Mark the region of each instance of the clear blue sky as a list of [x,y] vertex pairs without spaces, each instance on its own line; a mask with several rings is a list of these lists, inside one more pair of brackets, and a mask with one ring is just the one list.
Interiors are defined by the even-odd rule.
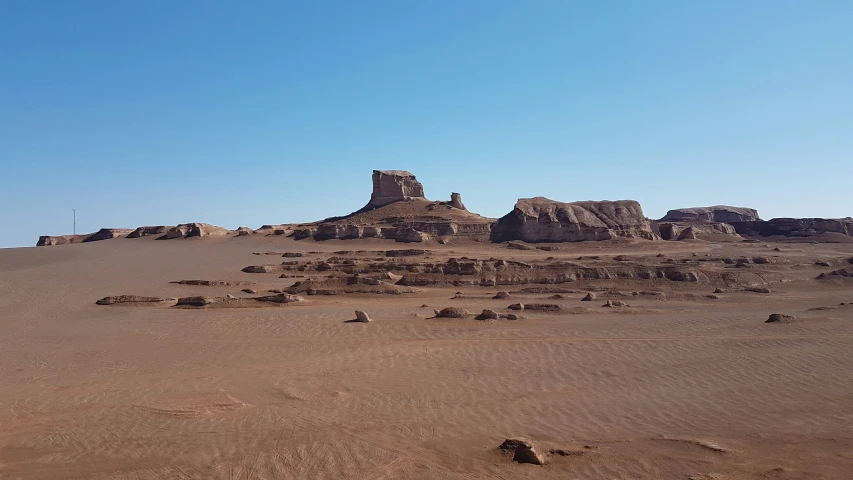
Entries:
[[430,198],[442,199],[457,190],[472,211],[497,217],[509,212],[517,198],[540,195],[563,201],[595,199],[639,199],[648,217],[661,217],[669,208],[726,204],[758,208],[762,216],[853,216],[853,2],[848,0],[644,1],[491,0],[285,1],[40,1],[4,0],[0,10],[0,246],[34,245],[38,235],[71,233],[71,208],[78,208],[78,231],[199,221],[231,227],[314,220],[359,209],[369,199],[372,169],[405,169],[417,174]]

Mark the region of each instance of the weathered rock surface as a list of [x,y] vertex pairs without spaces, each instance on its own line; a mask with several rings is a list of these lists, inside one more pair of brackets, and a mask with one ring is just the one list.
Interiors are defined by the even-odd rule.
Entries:
[[83,242],[91,242],[111,239],[116,238],[124,237],[128,235],[134,231],[134,229],[122,228],[103,228],[84,239]]
[[477,320],[481,320],[498,319],[500,315],[496,312],[494,310],[488,309],[483,309],[481,314],[476,317]]
[[395,170],[385,171],[373,170],[373,191],[368,206],[376,207],[385,205],[399,201],[408,200],[414,198],[424,198],[424,193],[422,184],[418,181],[414,175],[407,171]]
[[519,463],[524,463],[538,465],[544,465],[548,458],[541,452],[537,448],[530,440],[520,437],[505,440],[499,447],[501,450],[513,453],[513,460]]
[[451,197],[450,205],[455,208],[462,210],[467,210],[462,201],[460,193],[452,192]]
[[135,305],[153,305],[169,303],[174,303],[177,299],[171,298],[154,297],[131,295],[119,295],[117,296],[108,296],[96,301],[96,304],[101,305],[116,305],[120,304]]
[[225,286],[239,286],[254,285],[254,282],[247,281],[225,280],[199,280],[193,279],[191,280],[184,280],[172,281],[169,283],[177,284],[201,286],[210,286],[214,287]]
[[166,234],[167,239],[196,237],[217,236],[222,236],[232,234],[233,232],[225,228],[203,223],[190,223],[186,224],[180,224],[168,230]]
[[727,223],[715,222],[652,222],[653,229],[655,228],[663,240],[675,240],[700,239],[705,236],[730,235],[734,237],[740,237],[733,226]]
[[541,197],[526,199],[519,199],[513,211],[503,217],[492,227],[492,241],[522,240],[528,242],[566,242],[608,240],[619,238],[642,238],[652,240],[658,236],[652,232],[650,224],[643,214],[640,204],[633,200],[563,203]]
[[841,219],[805,218],[776,218],[765,221],[757,221],[735,222],[731,224],[741,236],[772,236],[807,237],[825,233],[837,233],[853,237],[853,218]]
[[173,226],[143,226],[137,228],[127,235],[127,238],[140,238],[145,236],[156,235],[162,235],[166,233],[169,229],[174,228]]
[[798,319],[793,316],[784,314],[774,313],[769,315],[769,316],[765,323],[792,323]]
[[440,318],[462,318],[471,315],[467,310],[459,308],[453,307],[448,307],[440,310],[435,310],[435,317]]
[[840,278],[844,277],[849,278],[853,277],[853,267],[847,267],[829,272],[823,273],[816,277],[818,279]]
[[48,236],[40,236],[36,246],[52,246],[73,244],[77,243],[81,243],[90,235],[86,234],[87,235],[70,235]]
[[719,206],[705,207],[684,208],[671,210],[660,220],[662,222],[717,222],[726,223],[752,221],[760,220],[757,210],[749,208],[737,207],[718,205]]

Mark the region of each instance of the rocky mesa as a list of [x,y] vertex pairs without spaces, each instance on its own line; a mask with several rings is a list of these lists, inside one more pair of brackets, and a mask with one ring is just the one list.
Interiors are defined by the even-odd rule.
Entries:
[[525,199],[519,199],[512,212],[499,219],[492,229],[491,240],[497,242],[512,240],[522,240],[528,242],[568,242],[610,240],[618,238],[640,238],[652,240],[657,238],[637,201],[630,200],[608,201],[589,201],[564,203],[540,197]]

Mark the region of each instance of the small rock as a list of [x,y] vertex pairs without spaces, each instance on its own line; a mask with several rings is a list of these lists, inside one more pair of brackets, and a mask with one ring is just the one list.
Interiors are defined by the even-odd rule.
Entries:
[[518,320],[523,318],[515,314],[508,314],[504,317],[508,320]]
[[796,317],[790,315],[775,313],[769,315],[769,318],[764,323],[790,323],[796,320]]
[[745,289],[745,291],[757,293],[769,294],[772,291],[768,288],[760,287],[750,287]]
[[230,299],[234,299],[236,298],[235,296],[231,294],[227,294],[226,297],[226,298]]
[[584,298],[583,297],[581,301],[593,301],[596,297],[596,295],[594,293],[590,292]]
[[715,288],[714,292],[712,292],[716,294],[723,293],[724,293],[724,290],[720,288]]
[[509,298],[509,296],[508,292],[504,291],[499,291],[491,298],[496,299],[505,299]]
[[355,310],[356,320],[359,322],[367,323],[371,321],[367,313],[363,311],[359,310]]
[[436,317],[441,318],[461,318],[470,315],[469,311],[459,308],[453,307],[449,307],[440,310],[436,310]]
[[524,304],[518,303],[514,304],[510,304],[508,308],[511,310],[521,311],[524,310]]
[[524,438],[512,438],[504,441],[499,448],[504,451],[513,452],[513,461],[520,463],[525,463],[537,465],[543,465],[547,462],[545,455],[538,451],[532,442]]
[[249,294],[255,294],[259,292],[255,289],[249,288],[244,288],[246,289],[242,289],[242,292]]
[[499,314],[496,312],[492,310],[488,309],[484,309],[481,314],[476,317],[477,320],[499,319]]

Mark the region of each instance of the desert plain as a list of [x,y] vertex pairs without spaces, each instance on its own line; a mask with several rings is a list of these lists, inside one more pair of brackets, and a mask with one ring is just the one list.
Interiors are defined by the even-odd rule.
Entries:
[[[266,232],[168,239],[153,235],[44,247],[0,250],[0,478],[140,479],[846,479],[853,478],[853,278],[853,243],[711,234],[677,241],[629,237],[573,242],[488,241],[475,236],[424,236],[409,244],[381,238],[302,238],[272,229]],[[519,463],[503,441],[523,437],[544,464]],[[355,310],[369,314],[370,322],[356,322]]]

